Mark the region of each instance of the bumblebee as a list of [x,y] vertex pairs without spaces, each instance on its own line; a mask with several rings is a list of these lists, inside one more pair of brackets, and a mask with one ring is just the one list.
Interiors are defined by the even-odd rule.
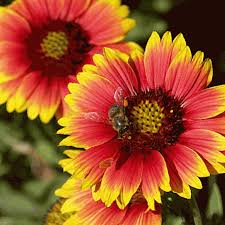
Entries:
[[129,121],[126,115],[125,114],[125,107],[123,106],[117,105],[113,105],[110,109],[108,113],[108,115],[114,129],[118,132],[118,136],[121,137],[125,134],[126,134],[129,129]]
[[107,123],[110,122],[110,124],[112,124],[114,131],[115,129],[118,133],[118,137],[120,138],[124,136],[124,135],[128,133],[130,127],[129,126],[129,121],[127,116],[126,115],[126,107],[128,106],[128,102],[127,101],[124,97],[124,94],[122,88],[118,87],[114,94],[114,96],[115,104],[109,109],[108,114],[109,121],[107,121],[106,120],[100,113],[96,112],[92,112],[84,113],[84,118],[90,120],[97,122],[103,123]]

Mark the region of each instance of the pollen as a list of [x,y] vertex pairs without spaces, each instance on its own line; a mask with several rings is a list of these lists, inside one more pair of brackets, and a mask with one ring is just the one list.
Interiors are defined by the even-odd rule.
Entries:
[[155,101],[143,100],[136,106],[134,106],[131,112],[131,117],[133,122],[136,126],[139,131],[145,133],[158,133],[159,130],[162,125],[162,120],[165,116],[165,114],[163,112],[164,108],[159,106],[159,104]]
[[65,32],[48,32],[47,36],[43,39],[41,44],[41,48],[45,56],[48,57],[52,58],[56,60],[59,60],[67,51],[69,43],[67,36]]

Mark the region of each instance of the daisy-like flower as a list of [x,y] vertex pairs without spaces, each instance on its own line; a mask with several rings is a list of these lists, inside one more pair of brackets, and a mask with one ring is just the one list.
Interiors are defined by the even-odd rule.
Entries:
[[126,18],[129,12],[128,7],[120,4],[120,0],[17,0],[8,7],[0,7],[0,104],[7,102],[7,108],[8,112],[16,111],[21,112],[27,109],[27,114],[30,119],[34,119],[39,115],[42,122],[47,122],[56,114],[63,115],[66,109],[63,100],[64,96],[68,93],[67,88],[67,83],[76,81],[75,74],[79,71],[85,63],[92,63],[92,55],[96,53],[102,53],[102,46],[106,46],[127,52],[137,46],[133,43],[125,43],[121,42],[125,35],[135,24],[134,20]]
[[146,211],[148,207],[143,197],[139,193],[134,197],[132,202],[123,210],[119,209],[119,208],[114,202],[110,207],[106,207],[101,201],[94,201],[92,197],[91,189],[85,190],[81,190],[81,182],[71,177],[61,188],[56,191],[56,195],[65,198],[65,203],[63,204],[61,209],[62,215],[67,214],[65,215],[72,214],[72,216],[66,220],[66,221],[63,225],[123,225],[161,225],[162,220],[161,216],[161,212],[159,206],[157,206],[157,210],[153,211]]
[[191,198],[191,187],[201,189],[202,185],[199,177],[206,177],[212,174],[225,172],[225,157],[224,153],[225,147],[225,119],[224,115],[225,107],[225,85],[207,88],[212,79],[212,64],[210,59],[203,60],[203,53],[199,51],[193,56],[181,33],[173,41],[170,32],[166,32],[161,39],[157,33],[153,32],[147,44],[144,55],[136,49],[127,57],[107,48],[105,49],[103,55],[97,54],[93,57],[95,65],[86,65],[83,70],[78,76],[79,83],[69,84],[70,94],[66,96],[66,100],[73,112],[70,116],[60,119],[59,123],[64,127],[58,133],[69,135],[62,141],[61,145],[78,147],[87,149],[72,155],[71,151],[65,153],[70,157],[60,162],[66,171],[72,173],[75,177],[83,179],[83,188],[94,187],[96,195],[109,207],[115,200],[120,208],[126,207],[137,192],[141,192],[147,201],[149,209],[155,209],[155,201],[161,204],[161,193],[172,191],[185,198]]

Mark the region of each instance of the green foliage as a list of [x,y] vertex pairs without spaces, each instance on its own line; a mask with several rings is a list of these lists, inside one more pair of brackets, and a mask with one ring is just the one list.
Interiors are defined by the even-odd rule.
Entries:
[[225,223],[222,223],[224,214],[222,198],[220,190],[216,182],[216,178],[217,177],[213,176],[209,178],[209,194],[208,203],[206,211],[206,216],[207,224],[222,225],[224,225]]
[[142,42],[146,42],[148,39],[152,31],[157,31],[160,33],[164,32],[167,28],[167,26],[166,22],[162,20],[156,15],[148,13],[140,12],[141,11],[136,11],[131,14],[131,17],[135,19],[137,24],[135,28],[131,31],[130,32],[127,37],[126,40],[132,41],[135,40],[141,43]]
[[[136,41],[140,43],[145,43],[148,39],[152,31],[156,31],[160,33],[162,33],[167,29],[167,25],[166,21],[161,18],[160,14],[162,10],[160,12],[160,6],[158,5],[158,1],[154,0],[152,1],[141,1],[141,2],[138,9],[133,10],[131,14],[131,17],[136,20],[136,27],[131,31],[129,33],[126,39],[130,41]],[[167,3],[171,8],[173,3],[168,0],[160,0],[166,2],[168,2]]]
[[9,114],[4,110],[4,106],[2,106],[0,112],[0,135],[1,139],[0,154],[0,174],[1,178],[0,185],[0,225],[40,225],[43,217],[52,203],[54,202],[56,198],[54,194],[55,189],[62,185],[66,178],[66,176],[58,165],[58,161],[64,157],[62,154],[62,149],[58,149],[57,146],[61,138],[56,133],[58,126],[55,120],[48,125],[44,125],[38,120],[32,121],[28,120],[26,114]]
[[184,219],[182,217],[171,215],[173,216],[169,215],[167,218],[167,220],[166,224],[169,225],[184,225]]

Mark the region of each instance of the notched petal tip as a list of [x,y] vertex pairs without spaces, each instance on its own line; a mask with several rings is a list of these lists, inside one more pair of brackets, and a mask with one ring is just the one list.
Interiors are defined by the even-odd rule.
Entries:
[[171,66],[175,65],[179,63],[189,63],[191,61],[192,57],[191,51],[189,47],[190,46],[187,46],[183,48],[175,57],[171,63]]
[[172,43],[172,36],[170,31],[166,31],[168,32],[165,32],[162,38],[162,41],[163,45],[167,47],[171,45]]
[[125,62],[128,62],[129,58],[129,56],[127,54],[122,52],[118,50],[105,47],[103,50],[103,53],[104,57],[110,61],[111,60],[119,59]]
[[6,108],[7,112],[11,113],[16,109],[16,105],[15,96],[11,96],[13,97],[9,98],[6,104]]
[[193,63],[199,65],[203,62],[204,57],[204,53],[201,51],[197,51],[193,57],[192,60]]
[[100,65],[104,65],[104,59],[103,55],[99,54],[95,54],[94,53],[93,60],[96,66],[97,64],[97,66]]
[[142,58],[143,56],[143,52],[138,49],[134,49],[131,53],[132,54],[130,54],[132,59],[134,59],[134,60],[138,58]]
[[173,42],[175,47],[181,49],[185,47],[186,46],[186,42],[184,37],[182,33],[180,33],[174,38]]
[[97,67],[93,65],[89,64],[85,64],[82,69],[83,72],[91,73],[95,73],[93,74],[97,73]]
[[144,50],[140,45],[135,42],[127,42],[127,45],[130,47],[131,51],[131,52],[135,50],[137,50],[143,53],[144,51]]
[[153,31],[149,39],[148,40],[146,47],[146,51],[148,52],[149,51],[153,48],[158,46],[159,45],[161,40],[160,41],[160,37],[159,34],[155,31]]
[[121,23],[122,23],[122,27],[126,33],[130,31],[130,30],[136,26],[136,21],[135,20],[130,18],[128,18],[124,19]]
[[36,109],[38,108],[33,105],[32,105],[28,107],[27,110],[27,115],[30,120],[33,120],[37,118],[39,113],[39,109]]
[[[80,85],[76,83],[69,83],[68,85],[68,89],[70,92],[71,93],[76,93],[77,89],[77,85],[78,86]],[[77,75],[78,77],[80,73],[78,73]],[[66,96],[67,96],[67,95],[66,94]]]
[[126,5],[121,5],[118,10],[118,14],[121,18],[125,18],[129,16],[130,12],[129,7]]
[[211,83],[213,75],[213,69],[212,60],[208,58],[207,57],[203,63],[203,69],[208,76],[207,85],[209,85]]

